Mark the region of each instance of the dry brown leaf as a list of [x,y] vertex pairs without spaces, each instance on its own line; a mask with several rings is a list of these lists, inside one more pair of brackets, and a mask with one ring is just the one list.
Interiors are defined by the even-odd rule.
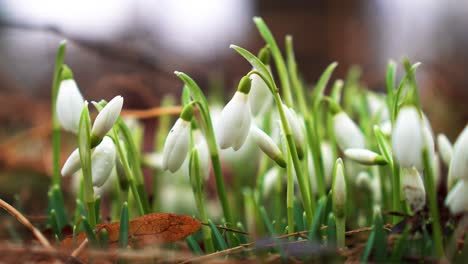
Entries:
[[[129,221],[129,244],[141,247],[154,242],[165,243],[174,242],[183,239],[197,231],[201,227],[201,223],[197,220],[187,215],[180,215],[168,213],[152,213],[134,219]],[[108,240],[110,245],[118,243],[120,222],[112,222],[114,223],[102,224],[98,224],[95,228],[99,231],[106,228],[108,235]],[[74,246],[73,241],[73,237],[68,237],[61,242],[61,246],[67,249],[72,249]],[[83,232],[77,236],[76,245],[82,244],[87,235]]]

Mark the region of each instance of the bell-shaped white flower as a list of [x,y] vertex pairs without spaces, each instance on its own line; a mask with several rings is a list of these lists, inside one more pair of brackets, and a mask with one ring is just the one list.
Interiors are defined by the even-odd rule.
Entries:
[[251,115],[250,106],[248,100],[248,94],[250,90],[250,79],[245,76],[240,82],[238,89],[231,100],[226,105],[223,109],[220,115],[220,119],[218,122],[216,129],[216,138],[221,149],[225,149],[231,147],[236,151],[242,147],[250,131],[251,119]]
[[304,155],[304,147],[305,139],[302,127],[298,117],[293,109],[288,107],[287,106],[283,104],[283,108],[286,116],[286,118],[290,127],[295,144],[298,154],[298,155],[301,160]]
[[387,161],[380,155],[379,154],[374,152],[367,149],[351,148],[344,150],[344,155],[352,160],[365,165],[386,165]]
[[424,145],[423,126],[420,116],[416,108],[411,106],[400,108],[392,135],[392,146],[394,155],[401,167],[411,168],[413,166],[422,171],[423,166],[422,157],[422,150]]
[[335,164],[334,172],[334,176],[332,188],[333,212],[337,218],[342,218],[345,216],[346,208],[346,201],[347,191],[344,166],[341,158],[338,158]]
[[106,181],[109,177],[115,165],[116,153],[115,145],[113,141],[109,136],[105,136],[102,141],[94,150],[91,156],[92,164],[92,180],[93,186],[97,187],[101,187]]
[[445,205],[449,207],[451,213],[455,215],[464,212],[468,212],[468,182],[465,180],[460,180],[452,189],[447,196],[445,201]]
[[174,125],[170,131],[166,139],[163,152],[163,169],[173,172],[177,171],[181,166],[185,160],[189,149],[190,141],[190,121],[179,118]]
[[251,89],[249,93],[249,101],[252,115],[256,116],[264,112],[271,104],[273,99],[273,95],[272,95],[270,90],[265,82],[260,76],[256,74],[250,75],[251,83]]
[[62,127],[67,131],[77,134],[81,112],[84,106],[84,100],[75,81],[72,79],[66,79],[61,81],[59,88],[58,93],[56,104],[57,117]]
[[447,136],[443,134],[440,134],[437,136],[437,140],[438,152],[442,160],[447,167],[451,166],[450,165],[451,159],[452,159],[453,147]]
[[342,111],[334,115],[333,120],[334,131],[337,144],[339,148],[343,151],[349,148],[365,148],[365,139],[363,133],[355,123],[345,112]]
[[450,163],[449,172],[449,179],[453,182],[458,179],[462,179],[463,180],[468,181],[468,125],[466,125],[464,129],[458,137],[454,145],[452,158]]
[[79,153],[79,149],[77,148],[71,153],[65,162],[62,168],[61,172],[62,176],[68,176],[72,175],[81,169],[81,165]]
[[92,137],[98,138],[99,139],[103,138],[106,134],[112,127],[116,121],[119,116],[122,109],[124,98],[120,96],[116,96],[100,111],[95,120],[92,127],[91,133]]
[[270,136],[269,136],[262,130],[256,126],[252,124],[250,131],[251,134],[254,140],[263,152],[267,155],[279,165],[282,167],[286,167],[286,162],[281,151]]
[[409,168],[402,168],[401,175],[402,188],[405,199],[408,204],[413,211],[413,212],[417,212],[423,209],[426,203],[426,194],[423,182],[419,173],[417,169],[413,167]]

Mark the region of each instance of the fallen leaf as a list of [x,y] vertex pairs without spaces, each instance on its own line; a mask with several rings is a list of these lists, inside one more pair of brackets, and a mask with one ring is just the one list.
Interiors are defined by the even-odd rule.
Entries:
[[[197,220],[187,215],[180,215],[168,213],[152,213],[133,219],[129,221],[129,244],[135,246],[141,247],[154,242],[165,243],[174,242],[183,239],[197,231],[201,227],[201,223]],[[100,224],[96,225],[96,229],[98,232],[103,229],[107,229],[109,245],[117,244],[119,235],[120,222],[112,222],[114,223]],[[68,249],[74,249],[73,237],[71,236],[64,239],[61,243],[61,247]],[[82,232],[76,236],[76,246],[80,245],[86,237],[86,233]]]

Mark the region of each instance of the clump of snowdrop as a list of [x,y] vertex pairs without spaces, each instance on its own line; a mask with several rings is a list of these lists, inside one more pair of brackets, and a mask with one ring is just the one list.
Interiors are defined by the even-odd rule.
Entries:
[[224,149],[232,147],[235,150],[240,149],[244,143],[250,131],[251,119],[250,105],[248,101],[248,95],[250,91],[251,81],[248,76],[244,76],[240,82],[237,90],[233,97],[223,109],[220,115],[220,120],[217,125],[215,132],[220,148]]

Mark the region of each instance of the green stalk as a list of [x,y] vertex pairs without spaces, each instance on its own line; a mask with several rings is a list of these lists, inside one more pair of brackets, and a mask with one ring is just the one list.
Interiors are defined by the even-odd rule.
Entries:
[[[287,168],[287,200],[287,214],[288,230],[288,234],[290,234],[294,233],[294,225],[295,227],[294,215],[294,172],[292,168],[293,165],[291,155],[288,155]],[[307,199],[307,197],[303,197],[303,199]],[[284,152],[287,153],[289,152]]]
[[302,197],[304,197],[303,202],[303,206],[306,213],[307,220],[310,224],[312,220],[313,213],[310,201],[310,195],[308,192],[309,188],[307,188],[302,170],[301,165],[290,127],[283,108],[283,103],[279,94],[279,90],[276,86],[272,77],[265,65],[256,57],[248,51],[240,47],[233,45],[230,46],[235,50],[248,61],[249,61],[256,70],[250,72],[249,75],[256,74],[262,78],[268,86],[274,97],[275,103],[280,116],[283,130],[287,143],[289,149],[288,152],[291,156],[298,181]]
[[[394,160],[392,169],[393,175],[392,179],[393,181],[393,185],[392,183],[393,188],[392,203],[393,211],[396,212],[400,212],[401,208],[401,202],[400,204],[401,196],[401,188],[400,171],[400,167],[397,161],[395,160]],[[392,220],[393,224],[397,224],[400,220],[399,216],[393,215]]]
[[432,229],[433,241],[437,257],[444,257],[444,251],[442,238],[442,234],[439,215],[439,211],[437,201],[437,194],[434,179],[432,163],[430,159],[429,153],[427,147],[425,147],[422,152],[423,158],[425,177],[424,184],[425,182],[425,187],[429,200],[429,208],[432,220]]
[[337,247],[340,248],[340,249],[345,247],[345,217],[335,217],[336,227],[336,235]]
[[59,46],[56,57],[53,76],[52,89],[52,127],[52,134],[53,160],[53,164],[52,171],[53,169],[52,185],[60,186],[61,177],[60,176],[60,124],[58,120],[56,108],[56,104],[61,77],[62,65],[63,65],[66,48],[66,41],[62,41]]
[[[216,187],[223,211],[224,216],[227,226],[234,226],[235,222],[231,212],[231,209],[227,198],[227,194],[225,190],[223,173],[222,172],[221,163],[219,158],[218,147],[216,140],[213,126],[209,111],[208,103],[206,98],[201,90],[194,80],[184,73],[175,71],[175,73],[185,84],[189,89],[193,99],[199,108],[202,120],[202,124],[201,125],[205,133],[205,137],[209,149],[213,170],[215,177]],[[235,244],[234,236],[228,231],[228,238],[231,244]]]

